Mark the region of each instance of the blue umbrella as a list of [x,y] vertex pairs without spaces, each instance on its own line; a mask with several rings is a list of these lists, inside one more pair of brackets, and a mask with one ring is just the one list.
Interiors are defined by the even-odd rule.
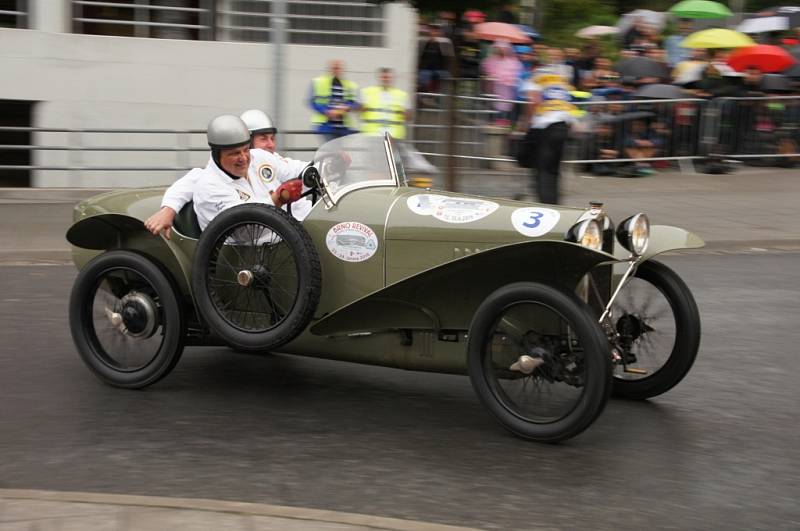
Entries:
[[517,24],[517,28],[527,35],[527,36],[533,40],[537,40],[541,37],[539,33],[534,29],[527,25]]

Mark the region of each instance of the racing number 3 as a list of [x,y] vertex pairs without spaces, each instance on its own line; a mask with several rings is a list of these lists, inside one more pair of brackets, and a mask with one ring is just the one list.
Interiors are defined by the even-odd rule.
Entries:
[[538,227],[540,223],[540,219],[545,215],[541,212],[531,212],[529,221],[523,222],[522,225],[528,228],[534,228]]

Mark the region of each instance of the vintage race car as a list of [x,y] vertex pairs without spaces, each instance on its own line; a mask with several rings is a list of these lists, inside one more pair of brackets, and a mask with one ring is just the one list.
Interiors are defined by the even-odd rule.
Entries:
[[702,246],[700,238],[677,227],[650,225],[645,214],[636,214],[614,226],[599,204],[577,209],[407,187],[403,166],[390,137],[351,135],[324,144],[301,176],[314,207],[301,224],[286,211],[261,204],[243,204],[220,213],[201,234],[191,203],[178,214],[171,239],[149,235],[142,222],[159,207],[164,188],[115,191],[78,203],[67,236],[80,272],[70,297],[70,329],[83,362],[103,381],[124,388],[140,388],[154,383],[174,369],[185,345],[228,345],[237,350],[288,353],[415,370],[468,374],[479,399],[501,424],[521,437],[548,442],[562,441],[583,431],[597,418],[611,394],[642,400],[665,392],[682,380],[694,362],[700,341],[699,313],[689,289],[672,270],[651,258],[667,250]]

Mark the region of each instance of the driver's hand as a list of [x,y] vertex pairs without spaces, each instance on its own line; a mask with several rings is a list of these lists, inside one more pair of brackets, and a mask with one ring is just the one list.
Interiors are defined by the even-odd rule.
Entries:
[[146,220],[145,225],[146,229],[154,235],[157,235],[163,232],[166,239],[170,239],[171,235],[171,228],[173,224],[176,213],[172,208],[165,206]]
[[273,199],[277,199],[276,204],[279,207],[298,200],[302,193],[302,183],[300,179],[292,179],[285,182],[278,187],[274,193]]

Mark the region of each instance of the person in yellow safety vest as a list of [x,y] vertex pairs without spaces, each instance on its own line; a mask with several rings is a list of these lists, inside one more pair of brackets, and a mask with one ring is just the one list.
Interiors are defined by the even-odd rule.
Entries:
[[378,70],[379,85],[368,87],[361,91],[361,131],[370,134],[380,134],[387,132],[394,138],[402,140],[406,138],[406,122],[410,116],[409,108],[410,104],[408,94],[403,90],[393,87],[393,72],[391,68],[385,67]]
[[352,114],[358,107],[358,87],[356,83],[343,78],[343,62],[337,59],[330,61],[329,72],[313,79],[309,99],[309,104],[312,109],[312,121],[316,131],[324,136],[326,141],[350,134],[355,133]]

